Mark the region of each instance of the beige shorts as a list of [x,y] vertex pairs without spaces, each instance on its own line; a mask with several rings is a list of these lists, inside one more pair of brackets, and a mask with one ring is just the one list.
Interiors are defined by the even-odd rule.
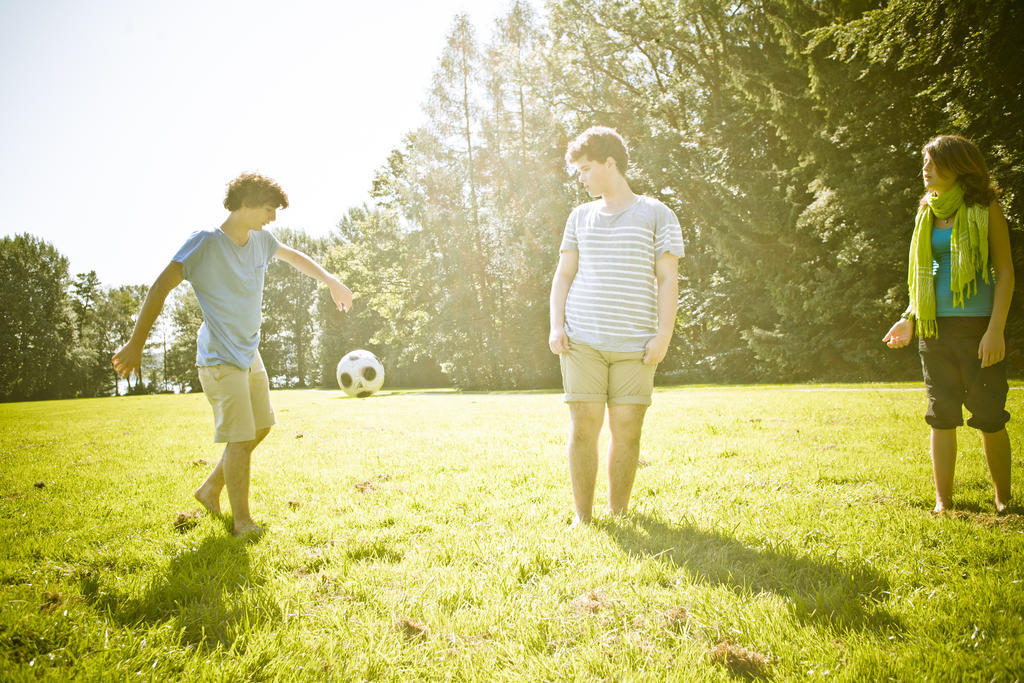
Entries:
[[258,350],[251,365],[247,371],[228,364],[198,367],[200,381],[206,396],[213,410],[215,426],[214,441],[220,443],[244,442],[254,440],[256,431],[275,425],[275,416],[270,401],[268,375]]
[[628,352],[609,352],[578,344],[570,344],[569,351],[559,355],[566,402],[597,402],[612,405],[650,405],[653,391],[653,383],[656,365],[643,365],[644,351]]

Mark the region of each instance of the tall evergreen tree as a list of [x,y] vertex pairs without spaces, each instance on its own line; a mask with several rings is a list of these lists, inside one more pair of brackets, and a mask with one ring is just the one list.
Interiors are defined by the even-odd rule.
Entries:
[[27,234],[0,238],[0,400],[50,399],[73,395],[74,385],[68,381],[73,373],[73,350],[76,343],[74,315],[68,291],[70,281],[68,260],[52,244]]
[[[1004,191],[1000,202],[1010,226],[1017,273],[1024,267],[1024,247],[1015,235],[1024,221],[1024,62],[1020,58],[1020,34],[1024,27],[1024,6],[1011,0],[966,3],[953,0],[891,0],[832,23],[809,34],[810,73],[823,121],[810,139],[815,142],[815,170],[823,186],[835,188],[836,201],[857,224],[863,241],[873,247],[860,261],[867,282],[881,282],[885,288],[876,293],[877,314],[873,329],[885,328],[905,305],[907,252],[918,200],[924,191],[920,180],[921,148],[933,135],[955,133],[975,140]],[[1006,335],[1012,340],[1024,334],[1024,303],[1019,291],[1013,299]],[[1024,356],[1015,344],[1008,344],[1007,360],[1016,371],[1024,366]]]
[[550,37],[543,29],[531,5],[517,1],[495,23],[492,38],[486,47],[485,88],[481,133],[483,144],[480,152],[485,225],[493,247],[490,268],[494,293],[492,331],[501,353],[500,387],[555,385],[558,380],[558,365],[547,347],[548,325],[547,297],[565,219],[571,207],[571,195],[566,190],[566,171],[563,156],[567,135],[563,122],[556,117],[544,56],[549,53]]
[[75,316],[76,342],[73,352],[75,370],[73,394],[77,396],[98,396],[110,390],[110,379],[114,373],[109,360],[112,351],[109,347],[106,321],[102,318],[106,300],[106,294],[95,271],[77,274],[70,285],[71,305]]

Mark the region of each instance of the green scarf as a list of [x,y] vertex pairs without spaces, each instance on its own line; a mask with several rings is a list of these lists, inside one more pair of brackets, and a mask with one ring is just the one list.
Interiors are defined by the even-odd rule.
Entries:
[[916,317],[916,331],[920,337],[937,336],[936,315],[931,237],[933,214],[943,220],[955,214],[951,237],[951,287],[954,305],[963,306],[965,298],[977,292],[976,273],[981,271],[984,282],[989,282],[988,267],[988,208],[977,205],[965,206],[962,186],[958,183],[940,195],[930,191],[926,196],[926,204],[922,205],[917,214],[909,255],[908,281],[910,306],[908,312]]

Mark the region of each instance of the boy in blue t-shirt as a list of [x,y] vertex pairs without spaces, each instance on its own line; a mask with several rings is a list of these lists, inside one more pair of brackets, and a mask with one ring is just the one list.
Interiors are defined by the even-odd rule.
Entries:
[[113,365],[120,376],[127,377],[133,370],[139,375],[144,343],[169,293],[184,280],[190,281],[205,317],[197,338],[197,363],[200,380],[214,414],[216,443],[226,443],[222,458],[194,495],[212,514],[220,514],[220,494],[226,486],[232,509],[235,535],[247,535],[263,531],[251,519],[248,499],[251,453],[268,434],[276,419],[269,399],[269,379],[258,350],[264,277],[271,258],[281,259],[303,273],[326,284],[339,311],[350,310],[353,292],[306,255],[279,243],[273,235],[262,228],[276,218],[276,209],[288,207],[287,196],[273,180],[256,174],[243,174],[230,183],[224,205],[231,213],[218,229],[193,233],[150,288],[130,340],[113,355]]

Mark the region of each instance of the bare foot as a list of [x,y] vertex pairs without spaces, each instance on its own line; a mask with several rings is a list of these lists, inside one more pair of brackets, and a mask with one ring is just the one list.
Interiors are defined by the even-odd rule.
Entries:
[[194,492],[194,496],[207,510],[211,515],[220,515],[219,495],[214,495],[209,491],[205,490],[202,486]]
[[234,528],[233,535],[240,538],[249,537],[255,537],[261,535],[264,530],[263,528],[250,521],[240,525],[236,524]]
[[589,520],[582,520],[579,516],[574,516],[573,520],[570,524],[568,528],[570,529],[574,529],[588,526],[590,522]]
[[935,506],[931,512],[934,515],[945,515],[948,511],[948,507],[941,502],[937,502]]
[[1010,501],[1004,502],[1006,503],[1001,502],[997,499],[995,503],[996,513],[998,515],[1004,514],[1008,512],[1008,506],[1010,505]]

